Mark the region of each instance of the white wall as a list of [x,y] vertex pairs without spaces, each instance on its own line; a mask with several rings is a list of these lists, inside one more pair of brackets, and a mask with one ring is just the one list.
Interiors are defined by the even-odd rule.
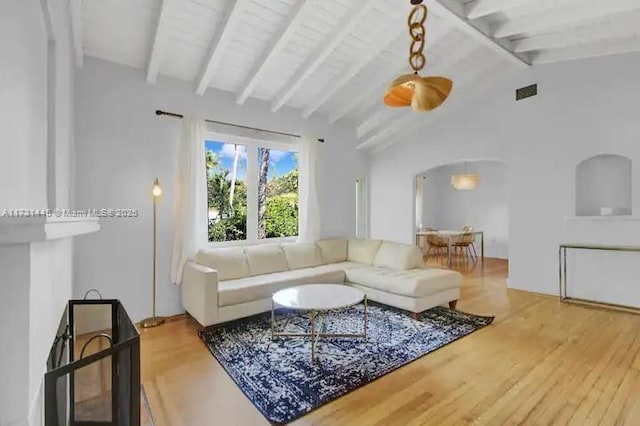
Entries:
[[46,202],[46,94],[47,90],[46,81],[47,38],[39,3],[32,0],[3,2],[0,11],[0,52],[2,52],[0,71],[0,180],[0,208],[27,208],[44,207]]
[[[371,163],[371,236],[409,242],[413,241],[413,180],[415,175],[429,168],[458,161],[489,158],[505,162],[508,168],[509,240],[509,283],[511,287],[557,295],[558,281],[557,249],[563,238],[563,217],[574,215],[575,199],[575,166],[583,160],[601,153],[621,154],[633,160],[633,184],[636,188],[640,182],[640,125],[637,100],[640,96],[640,54],[630,54],[535,67],[516,72],[499,83],[499,88],[488,92],[473,102],[466,103],[458,110],[442,117],[438,124],[398,145],[392,146],[376,155]],[[534,82],[538,82],[539,96],[515,102],[514,89]],[[634,211],[640,211],[640,195],[636,191],[632,202]]]
[[172,243],[174,200],[174,179],[180,120],[156,116],[153,111],[160,109],[185,114],[194,114],[219,121],[293,133],[314,135],[327,139],[321,146],[323,160],[318,178],[322,185],[319,194],[323,220],[321,227],[323,236],[355,234],[355,179],[366,174],[366,159],[355,150],[355,129],[350,126],[328,126],[326,119],[301,119],[299,111],[285,109],[275,114],[270,112],[268,103],[249,99],[243,106],[236,105],[234,94],[209,89],[204,97],[197,96],[191,83],[161,77],[155,85],[146,84],[144,71],[86,57],[84,68],[77,74],[76,96],[77,186],[77,205],[88,208],[132,208],[140,210],[140,217],[135,219],[103,219],[101,232],[85,237],[77,242],[76,295],[81,296],[87,288],[97,287],[105,296],[121,299],[135,321],[151,314],[152,233],[150,188],[154,178],[158,176],[163,186],[163,198],[158,211],[158,314],[170,315],[182,312],[179,288],[169,283],[170,254]]
[[504,259],[508,258],[508,227],[509,219],[507,199],[506,166],[500,162],[488,161],[476,161],[468,163],[468,173],[478,173],[480,177],[479,183],[476,189],[467,191],[454,189],[451,184],[451,175],[464,172],[465,168],[462,163],[442,166],[424,172],[422,200],[424,204],[422,222],[424,228],[429,227],[436,229],[456,229],[460,230],[465,226],[473,226],[475,230],[484,231],[485,247],[485,257],[500,258]]
[[[73,99],[72,92],[73,68],[71,61],[68,26],[68,2],[63,0],[3,1],[0,6],[0,149],[0,209],[47,208],[48,175],[57,176],[54,188],[57,206],[68,208],[73,179],[70,157],[73,149]],[[72,277],[72,240],[63,240],[0,247],[0,340],[6,343],[0,354],[0,425],[39,425],[42,420],[42,388],[46,359],[66,302],[71,297]],[[48,77],[49,37],[56,49],[49,58],[55,62],[55,72]],[[53,31],[48,35],[43,6],[48,8]],[[53,160],[47,162],[49,145]],[[55,134],[55,144],[48,138]]]

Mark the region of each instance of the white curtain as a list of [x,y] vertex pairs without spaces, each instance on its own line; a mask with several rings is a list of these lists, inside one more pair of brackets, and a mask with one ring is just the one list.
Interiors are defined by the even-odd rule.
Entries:
[[184,264],[195,256],[196,251],[207,243],[207,200],[205,150],[204,144],[205,126],[204,120],[185,115],[182,121],[182,130],[178,148],[175,190],[174,238],[171,265],[171,282],[181,284]]
[[301,143],[299,154],[299,187],[300,207],[299,212],[300,216],[299,223],[299,241],[310,242],[319,239],[321,226],[317,185],[318,179],[318,165],[320,162],[322,150],[319,142],[316,138],[308,137],[303,137]]

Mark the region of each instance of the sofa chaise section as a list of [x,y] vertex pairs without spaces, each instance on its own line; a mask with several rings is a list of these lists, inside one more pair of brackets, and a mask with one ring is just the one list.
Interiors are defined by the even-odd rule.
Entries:
[[448,303],[454,308],[459,296],[460,280],[456,273],[440,269],[414,269],[401,271],[384,268],[363,266],[346,271],[346,282],[362,290],[371,300],[403,309],[414,313],[418,313],[437,305]]
[[352,268],[346,271],[346,284],[354,286],[362,290],[370,300],[399,308],[416,314],[432,307],[444,304],[454,307],[459,297],[459,291],[462,281],[462,276],[456,271],[434,268],[424,268],[421,250],[416,246],[396,243],[388,241],[364,240],[350,240],[348,259],[358,262],[358,267]]

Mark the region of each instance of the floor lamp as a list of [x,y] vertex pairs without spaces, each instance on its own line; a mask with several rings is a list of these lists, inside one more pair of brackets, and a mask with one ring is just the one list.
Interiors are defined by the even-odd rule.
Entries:
[[156,220],[157,202],[162,193],[158,177],[154,181],[152,189],[153,203],[153,313],[152,317],[144,319],[141,323],[143,328],[149,328],[159,326],[165,322],[165,318],[156,316],[156,268],[157,246],[156,242],[157,238],[157,225]]

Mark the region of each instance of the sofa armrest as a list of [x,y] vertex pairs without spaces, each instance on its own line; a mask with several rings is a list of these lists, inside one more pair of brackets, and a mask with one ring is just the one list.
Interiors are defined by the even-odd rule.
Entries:
[[185,263],[183,271],[182,292],[182,301],[184,309],[203,326],[211,325],[217,322],[218,314],[218,272],[211,268],[192,262]]

